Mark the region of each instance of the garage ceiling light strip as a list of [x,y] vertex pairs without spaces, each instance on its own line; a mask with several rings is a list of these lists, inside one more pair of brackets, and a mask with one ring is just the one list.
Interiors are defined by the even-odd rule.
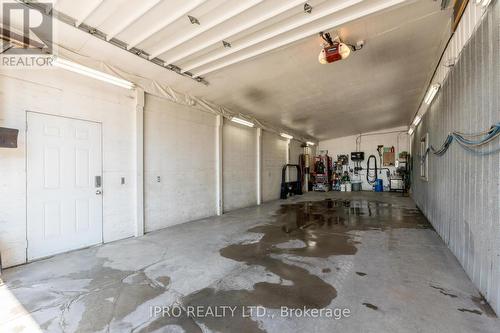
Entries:
[[189,33],[185,34],[181,34],[179,38],[176,39],[171,42],[161,46],[155,49],[150,52],[150,60],[168,51],[181,44],[190,40],[195,37],[212,28],[226,21],[256,5],[262,2],[264,0],[250,0],[237,7],[237,8],[227,12],[211,21],[204,23],[204,22],[199,26],[194,24],[193,27],[199,28]]
[[52,62],[53,66],[86,76],[105,82],[124,88],[129,89],[133,89],[134,85],[133,83],[123,79],[93,69],[70,61],[65,59],[59,58],[54,58],[56,59]]
[[254,123],[251,122],[237,117],[232,117],[231,120],[233,122],[253,128],[255,126]]
[[[235,27],[235,29],[229,29],[225,31],[222,35],[219,35],[195,45],[184,52],[177,55],[166,60],[167,63],[174,63],[193,54],[210,46],[226,39],[237,34],[253,27],[263,22],[281,14],[305,2],[305,0],[295,0],[286,2],[283,6],[279,7],[253,19]],[[185,68],[183,71],[187,71]]]
[[440,88],[440,84],[434,84],[432,85],[431,85],[424,99],[424,102],[428,105],[430,105],[431,104]]
[[106,38],[107,42],[122,32],[132,24],[142,17],[145,14],[156,6],[159,2],[164,0],[155,0],[150,4],[148,5],[143,8],[138,8],[133,16],[127,20],[123,20],[123,22],[121,25],[117,25],[117,27],[112,31],[107,34]]
[[[354,14],[346,15],[336,20],[332,21],[327,24],[319,26],[315,26],[303,32],[294,35],[276,43],[270,45],[242,55],[233,59],[212,66],[194,73],[193,76],[200,76],[228,66],[245,60],[269,51],[294,42],[318,33],[320,31],[325,31],[357,19],[391,7],[404,2],[408,0],[394,0],[390,1],[377,1],[375,5],[369,5],[366,9],[358,11]],[[242,49],[232,47],[230,51],[234,49]]]
[[139,44],[146,40],[152,36],[165,28],[177,20],[181,18],[207,1],[208,0],[199,0],[192,2],[190,2],[179,10],[174,12],[170,16],[166,17],[166,19],[155,26],[147,30],[137,37],[132,40],[128,42],[127,49],[129,50]]
[[413,124],[415,127],[418,126],[418,125],[422,119],[421,116],[417,115],[414,120],[413,123]]
[[363,0],[345,0],[341,2],[336,1],[331,3],[329,7],[323,8],[312,14],[305,16],[301,13],[296,19],[283,25],[279,25],[276,29],[263,34],[253,39],[238,45],[235,41],[231,49],[226,49],[213,55],[204,57],[200,60],[194,62],[188,63],[183,66],[183,71],[188,71],[194,68],[200,67],[204,65],[212,62],[232,54],[236,52],[247,48],[282,34],[294,29],[313,22],[317,20],[362,2]]

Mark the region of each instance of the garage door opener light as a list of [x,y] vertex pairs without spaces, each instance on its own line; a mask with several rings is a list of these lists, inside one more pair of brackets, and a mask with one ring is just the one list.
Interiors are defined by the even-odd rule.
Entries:
[[231,120],[233,122],[250,127],[254,127],[254,123],[248,121],[237,117],[232,117]]
[[55,58],[53,62],[53,66],[57,67],[80,74],[86,76],[102,81],[124,88],[129,89],[134,89],[134,84],[128,81],[91,68],[75,63],[71,61],[59,58]]
[[293,136],[289,135],[285,133],[280,133],[281,136],[285,138],[290,139],[290,140],[293,139]]
[[429,89],[424,99],[424,102],[428,105],[430,105],[440,88],[440,85],[438,84],[433,84]]

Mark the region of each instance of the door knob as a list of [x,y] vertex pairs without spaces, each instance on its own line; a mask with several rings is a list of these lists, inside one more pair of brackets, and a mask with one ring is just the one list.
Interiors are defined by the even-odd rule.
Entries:
[[102,193],[102,191],[100,190],[96,190],[96,195],[101,195]]

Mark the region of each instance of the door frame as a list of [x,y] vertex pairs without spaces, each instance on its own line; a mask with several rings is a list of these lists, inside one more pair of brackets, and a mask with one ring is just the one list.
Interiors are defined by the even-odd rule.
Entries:
[[[104,165],[103,146],[103,124],[101,121],[89,120],[87,119],[47,113],[29,110],[25,110],[25,132],[24,130],[25,138],[25,193],[25,226],[26,234],[25,232],[26,244],[25,255],[26,263],[44,259],[45,258],[40,258],[29,260],[28,251],[29,246],[28,239],[28,195],[29,197],[28,188],[28,156],[29,152],[28,133],[28,113],[63,118],[73,120],[84,121],[100,125],[100,152],[101,164],[100,168],[101,176],[101,182],[102,194],[100,200],[102,209],[101,210],[101,239],[100,244],[104,244],[104,196],[106,192],[104,186],[103,163]],[[80,250],[83,248],[76,249],[62,252],[58,254]]]

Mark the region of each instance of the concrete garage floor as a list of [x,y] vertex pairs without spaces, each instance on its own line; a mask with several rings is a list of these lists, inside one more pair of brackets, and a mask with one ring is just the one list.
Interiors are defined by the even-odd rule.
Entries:
[[410,199],[397,194],[365,193],[311,193],[285,201],[278,201],[168,228],[139,238],[134,238],[64,254],[4,271],[0,288],[0,332],[33,332],[37,330],[52,332],[236,332],[500,332],[500,322],[478,293],[455,258]]

